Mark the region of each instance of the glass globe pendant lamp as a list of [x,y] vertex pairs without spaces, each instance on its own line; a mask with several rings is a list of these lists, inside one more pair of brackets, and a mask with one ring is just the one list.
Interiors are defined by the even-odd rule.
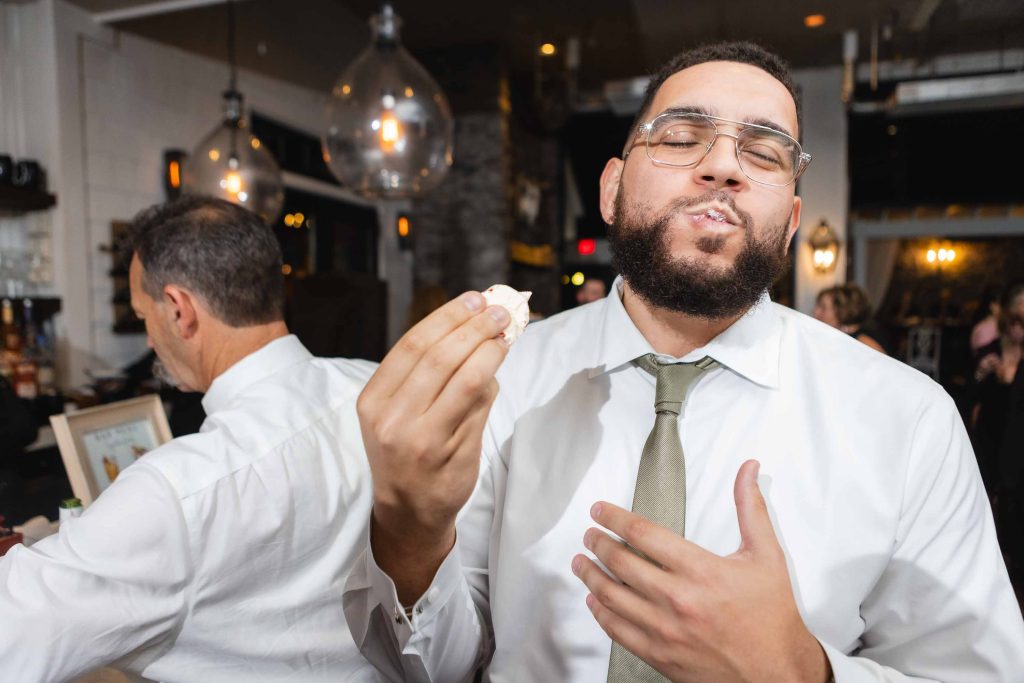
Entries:
[[406,198],[420,195],[439,185],[452,162],[453,119],[448,103],[441,89],[429,74],[402,46],[399,39],[400,19],[386,3],[381,12],[370,20],[373,35],[371,43],[344,72],[333,88],[325,111],[326,129],[322,142],[325,162],[342,184],[362,195],[373,198]]
[[224,93],[224,115],[222,120],[198,145],[182,165],[182,186],[185,193],[221,198],[247,208],[271,224],[279,217],[284,201],[284,187],[281,171],[273,156],[249,130],[243,107],[243,95],[236,89],[237,75],[234,56],[234,25],[233,2],[229,1],[229,50],[231,61],[230,87]]

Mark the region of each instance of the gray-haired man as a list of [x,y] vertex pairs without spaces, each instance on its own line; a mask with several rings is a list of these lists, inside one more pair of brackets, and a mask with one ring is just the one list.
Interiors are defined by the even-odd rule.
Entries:
[[133,309],[146,325],[148,342],[180,387],[205,392],[203,404],[208,416],[199,434],[179,438],[149,453],[122,472],[86,513],[32,548],[17,547],[0,562],[0,660],[16,681],[64,680],[109,662],[160,681],[346,681],[375,679],[350,638],[338,603],[342,581],[358,552],[370,505],[369,476],[355,412],[355,399],[374,366],[365,362],[315,359],[284,326],[280,249],[271,231],[252,213],[221,200],[189,198],[145,211],[135,219],[130,283]]

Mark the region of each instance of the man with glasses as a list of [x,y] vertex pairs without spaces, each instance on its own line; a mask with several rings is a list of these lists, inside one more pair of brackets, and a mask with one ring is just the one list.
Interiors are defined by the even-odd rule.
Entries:
[[600,200],[619,277],[606,299],[562,313],[529,328],[511,352],[496,338],[509,316],[471,291],[443,307],[399,341],[360,396],[358,411],[375,484],[370,549],[349,577],[344,598],[348,623],[364,654],[392,680],[466,681],[479,665],[491,681],[842,681],[1010,681],[1024,673],[1024,626],[1000,556],[988,507],[964,428],[949,397],[926,377],[811,318],[771,303],[765,291],[782,271],[802,210],[794,184],[811,159],[800,147],[797,93],[783,62],[752,44],[705,46],[677,56],[654,76],[621,158],[609,160],[602,175]]

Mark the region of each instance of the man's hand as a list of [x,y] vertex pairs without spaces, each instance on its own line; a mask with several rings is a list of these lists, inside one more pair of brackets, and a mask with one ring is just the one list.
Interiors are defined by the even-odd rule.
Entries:
[[373,554],[379,566],[394,580],[402,604],[411,604],[427,589],[439,565],[454,544],[454,519],[473,491],[478,475],[484,425],[498,389],[494,376],[509,349],[503,340],[495,338],[510,320],[504,307],[487,307],[482,294],[469,291],[431,314],[403,336],[383,361],[360,396],[356,406],[374,483],[374,505],[371,533]]
[[595,563],[582,554],[573,558],[572,569],[591,590],[586,601],[599,625],[612,638],[673,681],[775,681],[824,683],[830,677],[830,666],[822,648],[803,623],[794,600],[784,554],[776,538],[765,503],[756,481],[759,463],[750,460],[741,467],[733,488],[741,535],[741,547],[729,557],[719,557],[644,518],[603,501],[592,506],[592,518],[650,559],[643,559],[619,541],[593,527],[586,532],[583,543],[622,583],[611,578]]

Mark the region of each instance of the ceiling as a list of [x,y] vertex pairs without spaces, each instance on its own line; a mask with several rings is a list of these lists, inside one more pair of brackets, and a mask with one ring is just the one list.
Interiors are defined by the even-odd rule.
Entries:
[[[477,0],[394,1],[403,21],[402,40],[413,53],[459,46],[496,46],[511,72],[529,73],[535,63],[538,44],[551,41],[562,49],[571,36],[580,39],[580,87],[598,90],[606,81],[646,74],[675,52],[701,42],[724,39],[752,39],[775,50],[797,67],[840,63],[843,30],[859,31],[861,60],[868,56],[872,27],[879,26],[880,58],[906,57],[922,59],[934,55],[1006,48],[1024,48],[1024,3],[1019,0],[645,0],[523,0],[491,4]],[[369,33],[366,19],[380,7],[374,0],[246,0],[236,4],[239,65],[245,68],[316,89],[327,90],[343,69],[367,44]],[[111,23],[116,28],[212,58],[226,60],[227,9],[222,3]],[[154,3],[131,0],[70,0],[92,14],[143,8]],[[821,13],[827,18],[822,27],[808,30],[802,20],[807,15]]]

